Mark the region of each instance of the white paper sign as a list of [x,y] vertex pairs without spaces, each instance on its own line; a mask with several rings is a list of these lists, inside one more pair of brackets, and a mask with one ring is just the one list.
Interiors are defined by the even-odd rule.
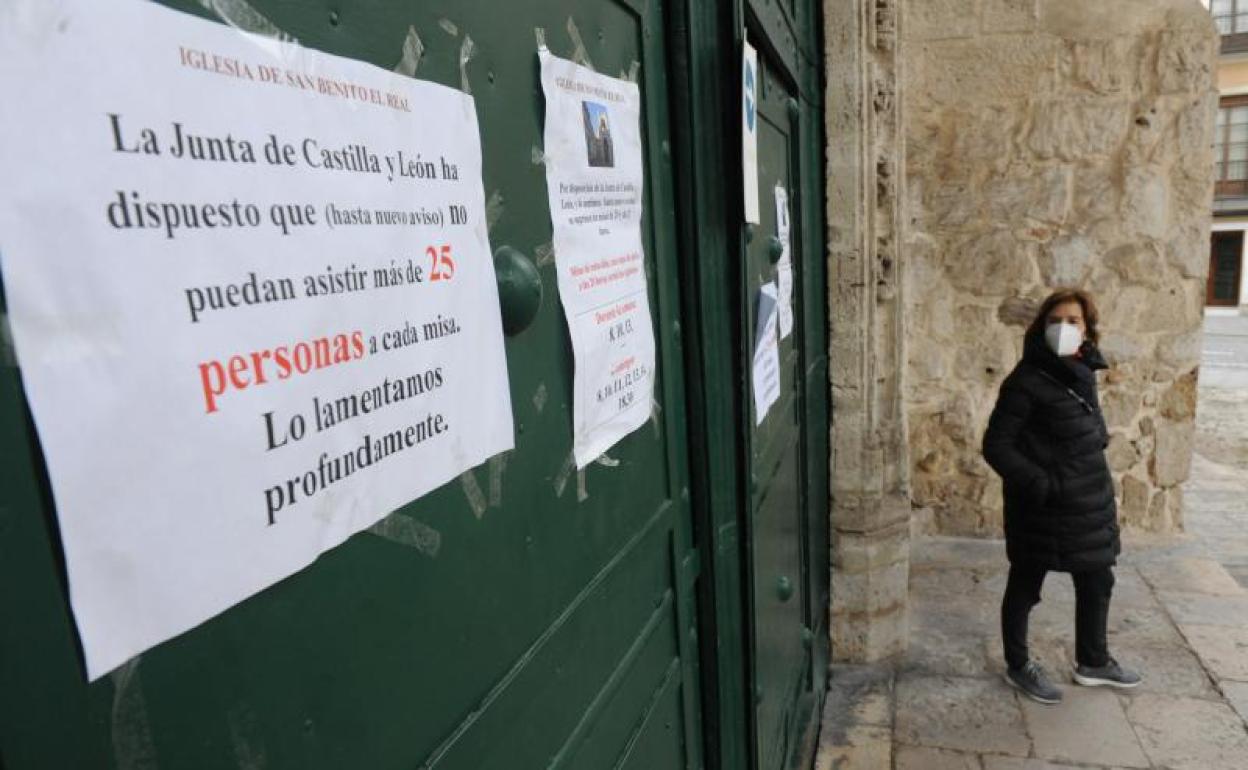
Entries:
[[757,143],[758,137],[757,129],[758,123],[757,107],[758,77],[757,51],[747,42],[743,42],[742,111],[744,216],[746,223],[760,223],[760,212],[758,178]]
[[570,332],[575,361],[573,418],[575,463],[581,469],[650,418],[655,361],[655,343],[648,298],[641,229],[643,174],[640,126],[640,93],[635,83],[604,76],[541,49],[539,53],[545,104],[544,152],[559,291]]
[[49,469],[67,562],[71,599],[92,679],[308,565],[325,550],[514,443],[495,276],[485,227],[478,125],[473,100],[459,91],[394,75],[376,67],[249,35],[146,2],[17,0],[0,9],[0,88],[9,107],[0,121],[0,261],[21,371]]
[[779,340],[777,333],[777,290],[775,284],[768,282],[759,287],[755,347],[752,366],[752,379],[756,425],[760,425],[764,420],[770,408],[780,397],[780,373]]
[[777,296],[779,317],[780,339],[790,336],[794,323],[792,304],[793,277],[791,249],[791,233],[787,190],[782,186],[777,185],[774,191],[777,227],[777,235],[783,247],[782,254],[777,264],[777,281],[778,291]]

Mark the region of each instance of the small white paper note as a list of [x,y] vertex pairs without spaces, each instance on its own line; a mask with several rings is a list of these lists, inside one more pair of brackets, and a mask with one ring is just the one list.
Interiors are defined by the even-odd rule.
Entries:
[[756,426],[762,423],[772,405],[780,398],[780,372],[779,341],[777,331],[777,292],[775,284],[768,282],[760,287],[758,293],[758,310],[755,346],[752,369],[753,391],[756,414]]
[[777,274],[780,338],[784,339],[791,334],[794,321],[792,305],[793,275],[792,264],[791,233],[787,192],[783,186],[776,185],[775,198],[777,229],[777,236],[783,246],[782,254],[777,264]]
[[743,184],[745,222],[756,224],[760,222],[760,210],[758,180],[757,146],[758,132],[757,97],[758,72],[757,51],[746,41],[743,48],[742,90]]

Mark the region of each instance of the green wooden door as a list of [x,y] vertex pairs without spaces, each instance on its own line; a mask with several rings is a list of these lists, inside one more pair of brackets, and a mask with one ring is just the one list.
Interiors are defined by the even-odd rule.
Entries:
[[786,768],[811,723],[823,685],[826,651],[816,640],[826,636],[827,580],[826,555],[827,489],[826,348],[820,203],[821,153],[812,117],[818,115],[817,69],[810,57],[812,7],[794,0],[779,4],[747,3],[747,38],[759,51],[758,123],[758,182],[761,222],[748,228],[743,277],[752,357],[760,285],[779,281],[782,229],[776,191],[786,199],[792,269],[792,332],[780,340],[780,398],[748,436],[750,477],[749,516],[756,754],[758,768]]
[[[693,589],[697,566],[691,543],[675,238],[676,220],[670,159],[663,3],[626,0],[552,0],[339,4],[255,0],[254,4],[276,27],[308,46],[392,68],[407,53],[418,77],[472,90],[479,116],[493,249],[509,246],[535,259],[547,296],[533,325],[506,341],[517,448],[399,511],[373,532],[358,534],[308,568],[87,686],[69,610],[54,513],[38,443],[9,349],[0,349],[0,730],[0,765],[9,770],[40,768],[543,768],[692,768],[702,764]],[[642,95],[646,171],[643,231],[659,362],[654,419],[578,475],[570,458],[573,359],[557,295],[541,146],[543,111],[536,50],[539,33],[557,56],[588,58],[600,73],[637,73]],[[179,1],[170,5],[215,19],[204,6],[238,9],[246,4]]]

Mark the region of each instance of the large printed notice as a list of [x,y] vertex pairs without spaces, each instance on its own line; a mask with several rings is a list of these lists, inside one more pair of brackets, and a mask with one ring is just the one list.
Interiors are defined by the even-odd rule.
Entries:
[[559,290],[570,332],[575,361],[574,390],[574,458],[580,469],[647,421],[651,412],[655,358],[655,344],[647,291],[641,228],[643,173],[640,130],[640,96],[637,84],[601,75],[570,61],[556,57],[543,47],[539,52],[546,105],[544,137],[547,180]]
[[0,122],[0,262],[21,372],[48,465],[67,562],[71,601],[92,679],[306,566],[322,552],[514,443],[495,276],[485,227],[478,125],[472,98],[454,90],[393,75],[375,67],[248,35],[142,1],[16,0],[0,7],[0,89],[9,108]]

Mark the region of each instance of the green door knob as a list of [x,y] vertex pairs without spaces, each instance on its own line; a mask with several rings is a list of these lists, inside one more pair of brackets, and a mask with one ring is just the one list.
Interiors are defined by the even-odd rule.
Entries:
[[768,240],[768,256],[772,264],[777,264],[783,255],[784,249],[784,245],[780,238],[776,236],[770,236]]
[[790,96],[786,101],[786,109],[788,116],[791,121],[796,121],[800,115],[800,106],[798,100]]
[[776,593],[777,597],[783,602],[787,602],[793,595],[794,589],[792,581],[786,576],[782,576],[777,580]]
[[531,260],[519,251],[504,244],[495,251],[494,262],[504,332],[511,337],[525,330],[533,321],[541,305],[543,292],[540,274]]
[[803,626],[801,633],[801,641],[804,648],[808,650],[812,648],[814,639],[814,635],[810,628]]
[[745,228],[745,239],[747,244],[752,242],[754,239],[758,228],[755,223],[746,223]]

